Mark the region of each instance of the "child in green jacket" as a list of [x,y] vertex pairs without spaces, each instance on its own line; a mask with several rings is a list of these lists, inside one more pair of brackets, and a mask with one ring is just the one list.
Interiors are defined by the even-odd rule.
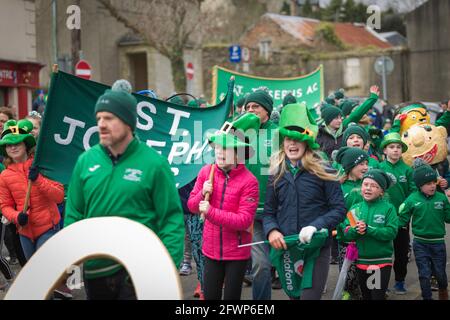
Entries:
[[413,178],[419,190],[411,194],[400,207],[399,214],[399,226],[406,226],[412,216],[413,249],[417,265],[423,300],[432,300],[431,280],[432,270],[437,280],[439,288],[439,300],[448,300],[446,265],[446,247],[444,237],[446,233],[445,227],[445,223],[450,223],[450,205],[446,196],[440,192],[436,192],[437,186],[437,174],[429,165],[417,159],[414,164],[415,168]]
[[[408,148],[406,144],[401,140],[399,133],[391,133],[385,136],[381,144],[381,148],[386,156],[386,160],[380,163],[380,168],[388,174],[393,181],[392,187],[387,191],[390,201],[398,211],[399,207],[412,192],[416,191],[416,187],[413,180],[413,170],[402,159],[402,155]],[[394,250],[395,254],[394,265],[395,281],[394,292],[397,294],[406,294],[405,279],[407,272],[408,256],[410,240],[409,233],[409,227],[408,225],[403,228],[399,229],[397,237],[394,241]]]
[[344,241],[355,241],[358,249],[358,259],[356,262],[358,278],[362,295],[364,300],[384,300],[386,290],[388,286],[392,265],[393,241],[396,236],[398,227],[398,220],[396,211],[393,205],[383,198],[384,193],[391,183],[391,179],[386,173],[379,169],[371,169],[363,177],[361,193],[364,200],[351,208],[357,221],[355,226],[352,227],[347,220],[338,227],[338,237]]
[[[370,140],[370,137],[368,133],[362,126],[352,123],[348,127],[343,133],[343,137],[342,146],[352,147],[357,148],[364,150],[364,148]],[[379,163],[376,159],[369,156],[367,160],[368,160],[368,169],[372,169],[379,168]]]
[[[345,205],[347,210],[363,200],[361,193],[361,187],[363,175],[368,171],[368,154],[360,148],[342,147],[339,150],[336,156],[336,161],[342,168],[344,175],[341,180],[341,186],[344,196]],[[345,290],[342,295],[342,300],[361,300],[362,298],[357,279],[356,266],[353,262],[348,271],[345,286]],[[347,243],[338,240],[339,246],[339,270],[341,270],[343,261],[345,257],[347,249]]]

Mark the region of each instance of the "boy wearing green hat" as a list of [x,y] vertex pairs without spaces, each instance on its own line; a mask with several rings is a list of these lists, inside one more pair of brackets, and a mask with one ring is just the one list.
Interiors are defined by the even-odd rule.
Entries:
[[[393,185],[388,191],[389,200],[397,210],[400,206],[412,192],[416,191],[416,187],[413,178],[413,170],[402,159],[402,153],[408,149],[407,145],[402,141],[399,133],[390,133],[384,137],[380,147],[387,158],[380,164],[380,168],[390,175],[393,181]],[[396,294],[406,294],[406,289],[404,283],[407,272],[408,255],[409,247],[409,227],[399,229],[398,234],[394,242],[395,254],[394,267],[395,279],[396,283],[394,289]]]
[[399,228],[408,225],[412,216],[413,249],[418,271],[423,300],[432,300],[431,279],[432,274],[436,277],[439,288],[439,300],[448,300],[446,265],[445,223],[450,223],[450,205],[447,198],[443,193],[437,192],[437,175],[435,170],[420,159],[416,159],[414,165],[414,171],[413,178],[418,190],[411,194],[400,207],[399,212]]
[[[386,290],[388,286],[392,265],[393,241],[397,233],[398,227],[398,220],[396,210],[394,206],[382,197],[391,184],[391,179],[386,173],[379,169],[371,169],[363,177],[361,190],[363,201],[353,206],[350,210],[356,219],[356,225],[351,227],[348,219],[337,228],[339,239],[346,242],[355,241],[358,249],[358,258],[356,263],[358,278],[362,295],[364,300],[384,300]],[[376,273],[379,285],[374,288],[370,287],[371,282],[369,278],[374,277],[374,272]]]
[[321,150],[325,152],[329,159],[331,159],[332,152],[342,146],[342,136],[343,132],[351,122],[358,123],[361,119],[376,102],[380,93],[378,86],[372,86],[370,89],[370,97],[362,104],[355,109],[345,118],[343,118],[342,110],[340,108],[324,103],[321,109],[321,117],[324,122],[319,129],[319,133],[317,137],[317,142],[321,145]]
[[[185,232],[183,214],[179,197],[174,196],[177,192],[173,174],[166,159],[135,136],[137,117],[137,102],[133,95],[125,91],[106,90],[104,94],[98,98],[95,108],[95,114],[99,131],[99,144],[80,155],[73,171],[69,187],[66,209],[65,227],[86,218],[108,216],[118,216],[128,218],[140,223],[153,230],[165,245],[176,267],[181,263]],[[84,262],[84,281],[88,299],[136,299],[133,286],[126,271],[121,264],[109,259],[95,259]],[[111,286],[111,282],[118,285]]]
[[[266,193],[266,187],[269,176],[268,172],[269,166],[269,161],[272,154],[272,141],[277,125],[269,119],[273,110],[273,101],[267,90],[257,90],[247,95],[244,108],[247,113],[252,113],[258,116],[260,120],[260,128],[256,130],[256,134],[252,141],[252,145],[255,151],[255,155],[246,162],[247,167],[259,181],[259,201],[253,228],[253,242],[266,240],[263,230],[261,214],[263,213]],[[271,265],[269,257],[269,246],[264,244],[252,247],[252,274],[253,278],[252,289],[253,300],[271,300]]]
[[[343,139],[342,144],[343,146],[359,148],[364,151],[366,146],[370,141],[370,137],[368,133],[362,126],[352,123],[348,127],[343,134]],[[368,162],[369,169],[375,168],[379,168],[379,162],[374,158],[369,155]]]

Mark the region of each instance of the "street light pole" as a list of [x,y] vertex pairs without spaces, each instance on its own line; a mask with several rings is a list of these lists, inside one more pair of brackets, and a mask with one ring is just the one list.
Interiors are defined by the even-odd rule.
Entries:
[[56,0],[52,0],[52,36],[53,62],[54,64],[58,64],[58,59],[57,40],[57,2]]

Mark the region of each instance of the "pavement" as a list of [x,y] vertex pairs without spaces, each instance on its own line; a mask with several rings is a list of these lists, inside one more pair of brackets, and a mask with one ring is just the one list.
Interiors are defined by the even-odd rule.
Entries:
[[[421,293],[416,264],[414,258],[414,254],[411,255],[411,260],[408,265],[408,273],[405,281],[407,290],[406,295],[396,295],[391,291],[388,295],[388,300],[421,300]],[[197,284],[196,272],[194,263],[193,272],[188,276],[180,276],[183,292],[184,300],[197,300],[193,297],[193,293]],[[322,296],[322,300],[331,300],[334,291],[338,276],[338,265],[330,265],[326,291]],[[241,295],[242,300],[252,300],[252,288],[243,284],[242,297]],[[272,300],[288,300],[288,297],[284,294],[283,290],[272,290]],[[79,290],[73,290],[74,300],[85,300],[85,293],[83,288]],[[450,233],[450,225],[446,225],[447,235],[446,240],[447,252],[447,256],[450,256],[450,237],[448,236]],[[389,288],[392,289],[394,282],[394,276],[392,270]],[[12,268],[16,274],[20,271],[20,265],[13,265]],[[447,261],[447,275],[450,275],[450,266]],[[5,292],[0,291],[0,299],[4,299]],[[433,298],[437,300],[437,292],[433,292]],[[4,281],[3,277],[1,276],[0,282]],[[7,254],[5,250],[2,253]]]

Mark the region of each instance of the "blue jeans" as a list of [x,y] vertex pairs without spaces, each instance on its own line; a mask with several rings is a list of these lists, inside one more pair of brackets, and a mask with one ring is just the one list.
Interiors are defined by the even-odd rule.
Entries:
[[59,225],[56,225],[38,237],[34,242],[26,236],[20,235],[20,239],[21,245],[25,255],[26,259],[29,260],[34,253],[50,238],[60,230],[60,229]]
[[[269,245],[265,244],[253,246],[251,250],[252,262],[252,278],[253,276],[252,290],[253,300],[271,300],[271,279],[272,281],[271,273],[271,263],[269,257]],[[253,242],[262,241],[266,240],[263,229],[261,220],[255,218],[253,229]]]
[[423,299],[427,300],[432,298],[431,281],[432,271],[434,274],[438,283],[439,289],[447,289],[446,260],[446,248],[445,243],[437,243],[433,244],[420,242],[413,239],[413,247],[414,253],[419,275],[419,280]]

